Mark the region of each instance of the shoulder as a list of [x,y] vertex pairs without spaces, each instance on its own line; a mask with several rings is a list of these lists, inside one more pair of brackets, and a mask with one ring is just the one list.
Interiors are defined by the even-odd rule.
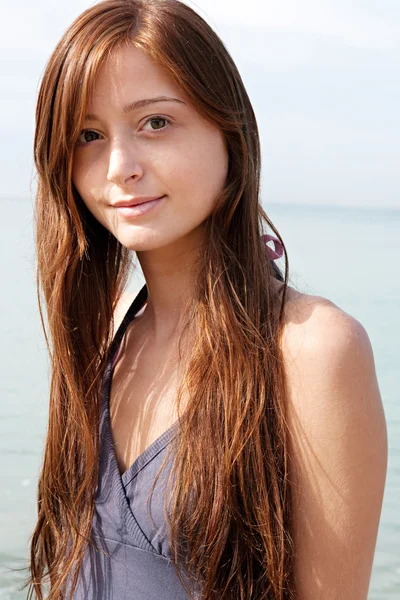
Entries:
[[300,293],[289,287],[288,301],[285,308],[282,338],[282,349],[286,358],[286,364],[287,368],[297,365],[313,367],[323,366],[328,367],[328,371],[332,372],[337,361],[346,360],[351,356],[353,366],[357,366],[355,359],[362,360],[369,360],[372,367],[373,355],[369,337],[363,325],[355,318],[324,297]]
[[363,324],[326,298],[297,293],[293,289],[285,311],[282,339],[287,391],[287,420],[289,431],[289,467],[292,486],[295,558],[295,573],[300,592],[299,598],[319,597],[323,594],[325,599],[366,600],[375,546],[387,466],[387,441],[386,426],[370,340]]
[[287,392],[287,407],[294,429],[297,421],[308,425],[307,434],[321,437],[326,433],[330,439],[333,434],[341,435],[343,440],[351,429],[352,440],[361,442],[366,431],[370,433],[375,428],[377,437],[383,441],[385,431],[382,402],[378,384],[373,350],[369,336],[364,326],[355,318],[324,297],[301,294],[292,289],[285,310],[282,337],[282,350],[285,369]]
[[356,392],[352,402],[353,409],[365,409],[366,392],[373,396],[375,404],[381,404],[376,375],[374,356],[369,336],[364,326],[355,318],[324,297],[302,294],[291,288],[285,310],[282,337],[282,347],[288,384],[292,403],[303,402],[304,398],[300,390],[306,384],[308,392],[318,392],[319,401],[316,397],[313,408],[330,408],[322,403],[329,387],[337,391],[341,390],[342,394],[337,393],[329,399],[334,402],[336,410],[339,404],[346,402],[345,389],[348,393]]

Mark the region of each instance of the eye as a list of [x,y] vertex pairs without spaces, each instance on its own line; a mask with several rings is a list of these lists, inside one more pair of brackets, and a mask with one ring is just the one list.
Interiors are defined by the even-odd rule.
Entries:
[[145,126],[148,123],[152,122],[156,122],[156,124],[160,124],[160,122],[164,122],[169,124],[163,127],[158,126],[155,128],[151,128],[151,131],[162,131],[166,129],[171,123],[171,121],[163,116],[158,115],[156,116],[151,117],[145,122]]
[[101,135],[96,132],[92,130],[87,129],[83,129],[85,130],[82,130],[79,136],[77,143],[78,146],[86,145],[91,142],[97,139],[92,137],[95,136]]
[[[172,123],[171,120],[159,115],[150,117],[146,120],[145,124],[152,122],[157,124],[155,128],[153,126],[150,131],[156,132],[165,130],[168,126]],[[83,129],[80,133],[77,143],[77,146],[83,146],[89,144],[99,138],[94,137],[101,135],[92,130],[88,129]],[[163,122],[168,125],[162,126],[158,126]]]

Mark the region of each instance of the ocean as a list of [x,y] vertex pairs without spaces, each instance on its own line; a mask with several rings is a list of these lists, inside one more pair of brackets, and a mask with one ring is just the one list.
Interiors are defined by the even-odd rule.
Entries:
[[[288,252],[291,285],[306,293],[324,296],[361,322],[367,331],[373,348],[378,378],[386,416],[389,440],[389,461],[386,488],[368,600],[395,600],[400,598],[400,375],[399,371],[400,293],[400,210],[391,209],[265,204],[265,210],[282,236]],[[36,301],[32,200],[2,198],[1,203],[3,217],[0,224],[2,247],[1,255],[2,307],[0,319],[3,342],[1,346],[0,461],[3,482],[0,491],[0,600],[21,600],[26,598],[26,591],[19,591],[25,573],[17,570],[26,567],[29,549],[29,539],[36,519],[36,485],[43,452],[47,421],[49,364]],[[135,276],[128,287],[133,291],[138,290],[143,281]],[[276,263],[282,266],[282,258]]]

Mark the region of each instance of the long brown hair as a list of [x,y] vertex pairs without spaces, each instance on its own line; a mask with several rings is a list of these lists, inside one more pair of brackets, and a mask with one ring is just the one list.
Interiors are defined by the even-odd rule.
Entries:
[[[38,520],[31,539],[29,597],[43,598],[43,587],[49,585],[48,600],[62,599],[66,576],[74,575],[72,594],[90,537],[98,475],[100,392],[113,330],[113,312],[127,283],[133,256],[86,208],[71,180],[73,153],[97,73],[112,52],[124,43],[140,49],[165,68],[199,113],[219,127],[225,136],[229,157],[229,170],[224,187],[206,224],[207,243],[202,256],[190,318],[196,325],[196,336],[183,384],[189,399],[183,414],[179,410],[181,429],[174,448],[174,480],[170,508],[171,554],[178,575],[185,586],[184,573],[201,583],[201,600],[227,599],[238,600],[286,600],[294,596],[287,433],[285,422],[285,381],[281,351],[281,335],[288,277],[288,258],[282,239],[260,204],[260,146],[256,118],[239,72],[221,40],[205,21],[188,6],[176,0],[106,0],[89,8],[68,28],[49,59],[42,78],[37,104],[34,156],[38,177],[35,214],[36,230],[38,303],[51,360],[49,419],[43,463],[38,486]],[[284,246],[285,276],[267,258],[260,236],[270,228]],[[284,283],[281,298],[270,283],[275,276]],[[49,336],[46,331],[41,292],[45,299]],[[182,387],[177,398],[179,408]]]

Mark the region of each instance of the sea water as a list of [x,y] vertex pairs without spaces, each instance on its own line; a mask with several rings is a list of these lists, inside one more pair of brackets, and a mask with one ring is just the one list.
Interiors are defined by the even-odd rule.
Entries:
[[[377,373],[387,420],[389,443],[389,460],[387,482],[368,600],[392,600],[400,598],[400,429],[399,376],[400,288],[399,272],[400,258],[400,210],[296,205],[265,205],[265,209],[282,236],[288,252],[291,285],[306,293],[324,296],[361,322],[367,331],[373,347]],[[26,598],[26,591],[18,591],[25,573],[15,570],[27,565],[30,536],[36,520],[36,485],[43,453],[47,421],[49,363],[36,300],[32,201],[3,198],[0,202],[2,210],[1,230],[1,331],[0,460],[2,479],[0,491],[0,600],[18,600]],[[141,277],[133,277],[129,286],[130,291],[137,291],[143,283]],[[277,265],[284,266],[281,258]]]

